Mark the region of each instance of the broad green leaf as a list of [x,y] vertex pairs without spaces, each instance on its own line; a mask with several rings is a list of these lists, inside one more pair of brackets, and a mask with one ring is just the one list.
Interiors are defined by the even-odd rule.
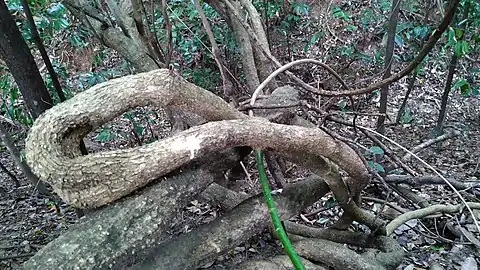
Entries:
[[375,169],[378,172],[385,172],[385,171],[384,167],[380,164],[372,161],[367,161],[368,166]]
[[369,147],[371,148],[369,149],[372,153],[377,155],[378,154],[382,155],[384,154],[384,150],[381,148],[377,146],[371,146],[373,147]]
[[409,110],[405,110],[401,117],[400,122],[402,124],[407,124],[413,121],[413,118]]
[[141,136],[142,136],[144,131],[144,127],[138,124],[139,123],[134,123],[134,127],[137,134]]
[[401,46],[405,45],[404,44],[404,42],[401,36],[399,35],[395,35],[394,40],[396,45]]
[[384,167],[382,165],[378,163],[374,163],[374,167],[377,172],[383,172],[384,174],[385,170]]

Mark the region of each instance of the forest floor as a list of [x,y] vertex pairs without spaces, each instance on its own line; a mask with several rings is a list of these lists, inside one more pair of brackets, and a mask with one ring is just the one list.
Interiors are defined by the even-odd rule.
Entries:
[[[0,269],[20,269],[23,262],[79,220],[74,210],[59,199],[38,196],[5,150],[0,155],[0,161],[22,184],[17,188],[8,174],[0,171]],[[473,231],[468,212],[413,221],[395,231],[395,237],[407,252],[400,269],[426,269],[435,262],[447,269],[478,269],[462,267],[473,267],[472,258],[480,264],[480,247],[465,237],[454,235],[444,224],[448,221],[455,221],[468,231]],[[445,128],[445,132],[459,131],[460,135],[435,144],[420,151],[418,155],[448,178],[464,182],[480,181],[480,100],[478,96],[464,97],[457,91],[451,91]],[[408,104],[410,115],[409,123],[386,126],[385,135],[408,149],[412,148],[431,138],[437,120],[447,69],[439,67],[434,63],[424,68],[424,74],[413,92]],[[146,141],[164,138],[168,125],[160,111],[150,108],[140,108],[127,117],[120,117],[88,136],[86,143],[90,151],[102,151],[116,148],[136,146],[137,140],[131,133],[138,125],[145,128],[142,139]],[[267,232],[252,239],[216,260],[214,264],[204,266],[214,269],[221,269],[248,258],[267,256],[282,250]],[[222,214],[218,208],[202,201],[192,201],[178,217],[173,227],[176,234],[188,231],[200,224],[207,223]],[[332,200],[330,194],[292,220],[313,226],[324,227],[341,211],[337,206],[328,207]],[[443,185],[423,185],[412,189],[417,195],[426,199],[432,204],[457,204],[461,201],[452,190]],[[249,175],[235,181],[234,190],[257,194],[259,189],[253,157],[245,163]],[[362,103],[362,115],[356,119],[356,124],[375,129],[376,117],[367,115],[378,111],[378,94]],[[406,80],[402,80],[391,87],[387,115],[394,120],[406,89]],[[288,182],[301,180],[308,172],[289,164],[289,170],[285,175]],[[421,175],[434,175],[431,171],[419,162],[411,158],[407,165]],[[353,129],[332,124],[328,126],[345,137],[359,138]],[[364,196],[387,199],[375,183],[365,189]],[[391,195],[388,201],[405,209],[414,210],[413,206],[399,196]],[[13,134],[17,134],[17,145],[21,148],[25,134],[16,126],[5,123]],[[363,207],[375,211],[381,208],[381,203],[365,202]],[[317,104],[318,98],[306,95],[305,100]],[[397,147],[391,148],[401,158],[405,153]],[[80,54],[77,63],[85,63],[85,54]],[[316,57],[315,48],[311,48],[308,57]],[[348,114],[339,114],[347,121],[353,118]],[[476,200],[466,193],[462,192],[471,201]],[[338,39],[349,40],[337,33]],[[342,100],[334,99],[332,104],[337,104]],[[337,31],[334,24],[329,31]],[[476,211],[477,219],[480,219],[480,211]],[[300,70],[306,75],[309,70]],[[326,40],[322,46],[329,46]],[[337,24],[337,30],[343,26]],[[317,48],[321,51],[326,48]]]
[[[0,269],[19,269],[24,261],[79,220],[74,211],[58,199],[58,208],[54,207],[55,199],[36,196],[33,188],[24,178],[21,172],[15,165],[7,152],[3,151],[0,155],[0,162],[18,178],[22,185],[17,188],[6,173],[0,172]],[[448,116],[446,122],[446,131],[457,130],[461,132],[459,136],[441,142],[423,150],[418,155],[442,173],[445,177],[462,181],[479,181],[480,173],[479,163],[480,155],[480,101],[478,97],[466,98],[454,92],[450,99]],[[455,219],[462,220],[468,219],[469,213],[458,214],[434,219],[418,220],[409,223],[410,228],[398,229],[396,237],[407,252],[403,266],[407,269],[426,269],[432,262],[438,262],[447,269],[460,269],[461,265],[470,257],[478,257],[478,252],[473,244],[467,239],[460,240],[441,225],[447,220]],[[386,127],[386,135],[409,149],[430,138],[438,113],[439,86],[417,89],[409,104],[414,116],[413,123]],[[240,261],[246,257],[263,256],[281,250],[266,232],[236,249],[227,255],[218,258],[214,268],[220,269],[222,264],[229,265],[234,261]],[[219,209],[202,201],[192,201],[179,216],[174,227],[177,232],[188,231],[200,224],[208,222],[220,215]],[[457,196],[448,188],[442,185],[428,185],[415,188],[415,192],[432,203],[447,204],[456,204],[460,202]],[[340,212],[336,207],[319,212],[315,210],[325,208],[330,198],[326,197],[304,212],[311,225],[321,227]],[[259,192],[253,159],[246,163],[250,176],[236,180],[235,190],[250,193]],[[129,147],[133,139],[115,139],[108,143],[95,140],[102,131],[96,132],[96,137],[90,136],[88,147],[94,151],[123,147]],[[124,129],[126,135],[130,125],[124,118],[120,118],[110,124],[110,130]],[[286,179],[291,182],[301,179],[305,171],[293,167],[286,175]],[[374,128],[375,119],[369,116],[357,118],[357,125]],[[417,161],[411,161],[408,165],[417,172],[427,175],[433,174]],[[391,196],[389,201],[407,209],[413,209],[402,198]],[[398,108],[401,95],[396,95],[390,101],[389,108]],[[381,197],[373,187],[366,189],[364,196]],[[363,206],[373,210],[381,208],[381,204],[368,202]],[[297,217],[293,220],[307,224],[306,219]],[[396,112],[392,111],[388,114],[394,118]],[[154,130],[162,129],[154,126]],[[465,229],[473,230],[472,226]],[[401,157],[403,151],[398,152]]]

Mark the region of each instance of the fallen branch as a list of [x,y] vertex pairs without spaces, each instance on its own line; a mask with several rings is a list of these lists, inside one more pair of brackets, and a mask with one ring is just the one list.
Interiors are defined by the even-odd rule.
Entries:
[[19,151],[15,145],[10,135],[5,128],[1,122],[0,124],[0,138],[9,152],[12,158],[16,164],[22,171],[24,175],[37,190],[41,194],[45,195],[49,195],[49,191],[47,190],[45,186],[32,171],[25,161],[21,159]]
[[[373,269],[369,266],[375,266],[388,269],[397,267],[402,261],[404,254],[403,249],[396,240],[389,237],[381,236],[377,236],[373,237],[369,234],[339,230],[315,228],[287,221],[284,224],[287,231],[296,235],[311,238],[322,239],[321,243],[313,239],[308,239],[307,241],[313,240],[312,245],[318,248],[313,250],[309,249],[310,256],[306,256],[299,251],[303,257],[317,261],[332,263],[335,269]],[[339,244],[331,245],[332,241],[337,243],[348,244],[373,250],[367,250],[367,253],[360,255]],[[338,252],[331,254],[335,248]],[[319,260],[317,256],[323,257],[324,259]],[[336,260],[331,259],[332,255]],[[333,250],[328,248],[334,247]]]
[[[243,242],[263,231],[270,223],[268,211],[264,203],[263,195],[259,194],[241,203],[223,216],[218,218],[210,223],[203,225],[190,233],[183,234],[176,238],[159,246],[148,256],[148,260],[134,266],[133,269],[196,269],[204,263],[214,259],[219,255],[237,246]],[[327,186],[319,177],[309,177],[311,178],[296,183],[284,189],[284,192],[274,197],[282,220],[287,219],[297,214],[306,207],[312,204],[330,190]]]
[[[446,214],[450,214],[462,211],[465,206],[464,204],[458,204],[456,205],[434,205],[424,208],[405,213],[399,216],[393,220],[388,224],[387,223],[386,229],[387,235],[391,235],[396,228],[410,220],[422,218],[434,214],[441,213]],[[468,207],[472,209],[480,209],[480,203],[467,202]]]
[[[397,175],[387,175],[384,180],[388,183],[403,184],[407,184],[411,186],[417,187],[423,185],[446,185],[444,180],[437,176],[419,176]],[[480,183],[472,182],[463,182],[452,179],[447,179],[456,189],[461,190],[466,190],[480,187]]]
[[[415,154],[422,150],[432,145],[445,140],[455,137],[461,134],[459,131],[456,130],[449,133],[446,133],[442,135],[435,138],[430,139],[424,142],[413,148],[410,152]],[[401,160],[406,161],[410,160],[410,159],[412,155],[408,152]]]

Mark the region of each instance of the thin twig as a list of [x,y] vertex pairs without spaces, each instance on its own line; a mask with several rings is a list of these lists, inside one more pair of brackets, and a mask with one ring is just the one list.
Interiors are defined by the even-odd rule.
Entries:
[[239,111],[244,111],[254,109],[278,109],[296,107],[302,105],[299,103],[292,103],[294,104],[276,105],[248,105],[238,108]]
[[287,70],[296,65],[307,63],[311,63],[322,66],[324,68],[338,80],[346,90],[348,87],[346,84],[338,74],[331,68],[327,65],[320,61],[313,59],[301,59],[286,64],[280,67],[268,76],[255,90],[252,96],[252,98],[249,105],[253,106],[257,97],[267,85],[268,83],[281,73]]
[[170,64],[173,51],[172,36],[172,26],[168,16],[167,9],[168,7],[172,13],[173,13],[169,6],[168,5],[166,0],[161,0],[162,6],[162,15],[164,19],[164,22],[165,28],[167,32],[167,49],[165,53],[165,63],[168,67]]
[[[286,74],[308,91],[316,94],[328,96],[348,96],[365,94],[397,81],[409,74],[421,63],[426,56],[433,48],[449,25],[453,18],[460,1],[461,0],[452,0],[448,6],[448,10],[439,25],[431,35],[430,38],[418,54],[405,68],[389,77],[378,82],[372,84],[367,87],[358,89],[341,91],[329,91],[322,89],[317,89],[309,85],[292,73],[287,71]],[[229,0],[225,0],[224,2],[229,9],[231,9],[235,19],[244,26],[251,38],[264,53],[268,59],[272,61],[279,69],[283,65],[272,55],[262,45],[255,33],[248,24],[245,23],[237,12],[232,4]]]
[[[372,197],[363,196],[362,199],[363,200],[370,201],[378,203],[381,203],[386,205],[394,209],[400,213],[406,213],[405,209],[403,209],[400,207],[392,203],[387,201],[388,200],[383,200],[378,198]],[[380,212],[382,212],[381,210]]]

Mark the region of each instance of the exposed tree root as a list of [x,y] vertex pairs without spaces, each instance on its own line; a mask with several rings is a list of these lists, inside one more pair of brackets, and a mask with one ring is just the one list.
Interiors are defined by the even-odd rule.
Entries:
[[[223,216],[216,219],[210,223],[204,225],[189,233],[183,234],[176,238],[157,247],[148,258],[149,259],[140,264],[134,266],[133,269],[194,269],[199,267],[204,263],[214,259],[220,254],[227,251],[263,231],[270,223],[270,219],[268,213],[268,209],[265,207],[262,195],[258,195],[248,199],[237,206]],[[282,219],[287,219],[294,215],[323,196],[329,190],[327,185],[319,177],[310,177],[310,178],[292,185],[285,189],[284,192],[274,197],[280,215]]]
[[[91,214],[87,219],[52,241],[24,264],[24,269],[105,269],[111,265],[117,268],[126,264],[133,264],[138,258],[142,259],[147,251],[170,237],[167,233],[173,218],[185,205],[192,198],[217,179],[223,178],[221,171],[236,164],[242,157],[232,151],[228,151],[223,154],[217,155],[217,159],[204,161],[207,166],[193,164],[180,173],[175,174],[158,183],[145,188],[136,194],[120,200],[114,204],[102,208]],[[210,172],[209,168],[218,169]]]
[[[269,258],[263,260],[249,261],[243,263],[236,266],[237,269],[248,270],[293,270],[294,268],[288,256],[284,255],[281,255]],[[312,270],[327,270],[328,268],[315,264],[308,260],[301,257],[302,262],[307,269]]]
[[[438,176],[425,175],[427,176],[419,176],[397,175],[387,175],[384,180],[388,183],[403,184],[401,183],[407,184],[411,186],[417,187],[423,185],[446,185],[446,182]],[[447,179],[456,189],[461,190],[469,190],[480,187],[480,183],[472,182],[464,182],[458,181],[454,179]]]
[[[370,181],[368,172],[355,152],[345,144],[332,138],[321,130],[276,124],[260,119],[250,118],[232,108],[217,96],[190,83],[166,70],[153,70],[155,71],[115,79],[95,86],[56,106],[38,118],[31,130],[26,141],[26,158],[33,171],[42,179],[51,183],[55,191],[66,201],[75,206],[86,208],[99,207],[122,197],[194,159],[219,150],[244,145],[286,153],[295,152],[327,158],[340,165],[355,180],[349,187],[355,195]],[[145,105],[168,106],[178,107],[197,114],[210,121],[239,118],[243,120],[212,122],[181,132],[167,139],[139,147],[96,153],[79,157],[78,141],[94,128],[103,124],[129,109]]]
[[[415,154],[428,147],[439,142],[458,136],[462,133],[456,130],[453,131],[428,140],[424,142],[413,148],[410,152]],[[411,157],[411,153],[407,153],[402,159],[404,161],[409,161]]]
[[[309,259],[318,263],[323,263],[336,269],[393,269],[399,265],[404,255],[403,250],[397,242],[392,238],[381,236],[373,236],[363,233],[358,233],[340,230],[314,228],[288,221],[284,221],[285,229],[289,232],[292,242],[296,238],[291,235],[296,235],[315,239],[301,239],[294,245],[299,253],[299,255]],[[246,196],[217,185],[213,184],[201,195],[207,198],[210,198],[226,209],[232,204],[228,201],[239,201]],[[248,262],[239,266],[239,269],[245,269],[242,267],[261,267],[279,267],[275,269],[292,269],[270,260],[264,260],[262,261]],[[344,243],[368,249],[366,253],[359,255],[353,251],[337,243]],[[311,265],[313,269],[324,269],[317,265]],[[331,256],[336,257],[333,261]],[[229,194],[225,197],[223,194]]]
[[[434,214],[439,213],[443,213],[445,214],[450,213],[454,213],[462,211],[465,206],[464,204],[458,204],[456,205],[434,205],[424,208],[402,214],[389,223],[386,227],[386,231],[387,235],[392,234],[397,227],[412,219],[422,218]],[[472,209],[480,209],[480,203],[467,202],[468,206]]]
[[[331,189],[345,212],[342,218],[348,226],[353,219],[365,224],[375,231],[383,232],[383,222],[372,214],[358,207],[360,192],[370,181],[368,172],[358,155],[351,148],[296,116],[293,109],[256,110],[259,114],[282,124],[272,123],[264,119],[249,117],[235,110],[218,97],[188,82],[167,70],[156,70],[113,80],[95,86],[56,106],[37,119],[26,140],[26,157],[36,174],[51,183],[57,193],[70,204],[87,208],[105,207],[94,214],[77,229],[67,232],[49,245],[62,246],[60,250],[46,247],[25,264],[27,269],[69,269],[73,265],[85,269],[132,266],[138,269],[162,269],[195,268],[223,253],[262,231],[270,224],[267,210],[260,195],[239,203],[245,198],[233,199],[233,194],[225,192],[223,198],[211,197],[212,201],[232,200],[224,207],[231,210],[224,216],[187,234],[171,239],[166,232],[173,217],[188,201],[198,195],[219,176],[219,172],[232,167],[242,157],[236,152],[226,151],[212,161],[205,158],[210,154],[234,147],[247,146],[271,151],[315,172],[318,176],[286,187],[276,200],[282,218],[287,219],[313,203]],[[147,105],[179,109],[194,113],[210,122],[178,133],[164,140],[140,147],[102,152],[81,156],[78,147],[78,141],[89,132],[129,109]],[[291,88],[278,88],[265,102],[269,105],[297,100]],[[298,243],[308,258],[328,258],[329,252],[315,255],[309,251],[318,241]],[[366,265],[383,265],[378,262],[362,257]],[[340,177],[339,169],[343,169],[350,176],[344,180]],[[122,198],[141,188],[142,192],[131,197]],[[168,173],[179,174],[157,182]],[[190,163],[185,172],[174,171]],[[335,267],[341,269],[346,265],[335,262]],[[211,186],[202,196],[208,197]],[[104,206],[118,200],[115,204]],[[332,250],[337,248],[333,243]]]

